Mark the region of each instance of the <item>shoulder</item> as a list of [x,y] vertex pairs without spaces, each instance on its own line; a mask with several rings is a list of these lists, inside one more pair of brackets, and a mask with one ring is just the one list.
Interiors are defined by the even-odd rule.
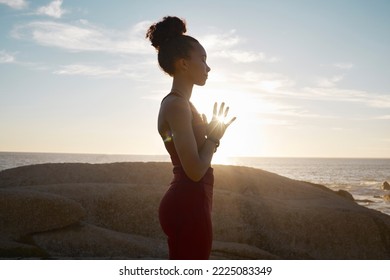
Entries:
[[185,98],[173,95],[168,95],[167,97],[162,100],[160,112],[161,113],[165,116],[167,120],[174,118],[174,119],[186,117],[191,116],[191,109],[190,104]]
[[159,114],[159,123],[170,128],[171,132],[176,133],[179,131],[187,131],[192,128],[193,117],[190,105],[188,101],[184,98],[172,95],[168,95],[162,102]]

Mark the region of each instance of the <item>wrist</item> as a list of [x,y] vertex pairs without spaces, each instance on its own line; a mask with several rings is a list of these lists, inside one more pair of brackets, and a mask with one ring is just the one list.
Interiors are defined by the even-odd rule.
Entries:
[[215,153],[220,144],[220,140],[216,138],[209,136],[207,136],[206,140],[208,140],[213,143],[215,144],[215,151],[214,151]]

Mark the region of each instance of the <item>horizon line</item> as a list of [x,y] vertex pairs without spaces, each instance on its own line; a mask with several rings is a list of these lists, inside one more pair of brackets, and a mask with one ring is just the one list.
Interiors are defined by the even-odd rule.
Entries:
[[[232,155],[225,158],[285,158],[285,159],[289,158],[294,159],[294,158],[305,159],[390,159],[390,157],[361,156],[352,157],[350,156],[292,156],[275,156],[255,155],[251,156],[247,155]],[[124,154],[116,153],[106,153],[74,152],[47,152],[25,151],[0,151],[0,155],[2,153],[7,153],[12,154],[10,153],[29,154],[52,154],[75,155],[96,155],[119,156],[130,156],[161,157],[165,157],[169,158],[169,154],[134,154],[122,153]]]

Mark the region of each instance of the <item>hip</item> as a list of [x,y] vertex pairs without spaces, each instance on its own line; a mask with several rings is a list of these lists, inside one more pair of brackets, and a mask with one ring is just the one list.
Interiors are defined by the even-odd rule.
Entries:
[[213,169],[209,168],[204,176],[201,180],[197,182],[193,181],[187,177],[185,173],[181,167],[174,167],[173,174],[174,175],[168,190],[164,196],[162,202],[164,204],[182,205],[183,207],[192,205],[194,208],[196,204],[198,207],[202,205],[205,206],[211,210],[212,207],[213,189],[214,182]]

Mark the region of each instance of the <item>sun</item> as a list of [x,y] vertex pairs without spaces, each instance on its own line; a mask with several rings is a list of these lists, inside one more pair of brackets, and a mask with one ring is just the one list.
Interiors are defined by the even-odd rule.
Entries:
[[222,102],[225,102],[225,106],[229,106],[229,111],[227,117],[219,117],[218,120],[225,123],[229,122],[234,117],[238,118],[227,128],[224,136],[221,140],[221,144],[217,151],[213,157],[213,164],[223,164],[227,165],[232,164],[232,157],[237,156],[253,156],[262,152],[263,143],[264,137],[263,128],[261,123],[258,118],[258,113],[265,109],[266,104],[256,99],[249,93],[232,89],[221,88],[203,89],[192,96],[191,100],[200,114],[205,114],[209,122],[212,118],[212,115],[214,103],[217,102],[219,107]]
[[220,123],[226,123],[226,118],[223,116],[217,116],[217,121]]

